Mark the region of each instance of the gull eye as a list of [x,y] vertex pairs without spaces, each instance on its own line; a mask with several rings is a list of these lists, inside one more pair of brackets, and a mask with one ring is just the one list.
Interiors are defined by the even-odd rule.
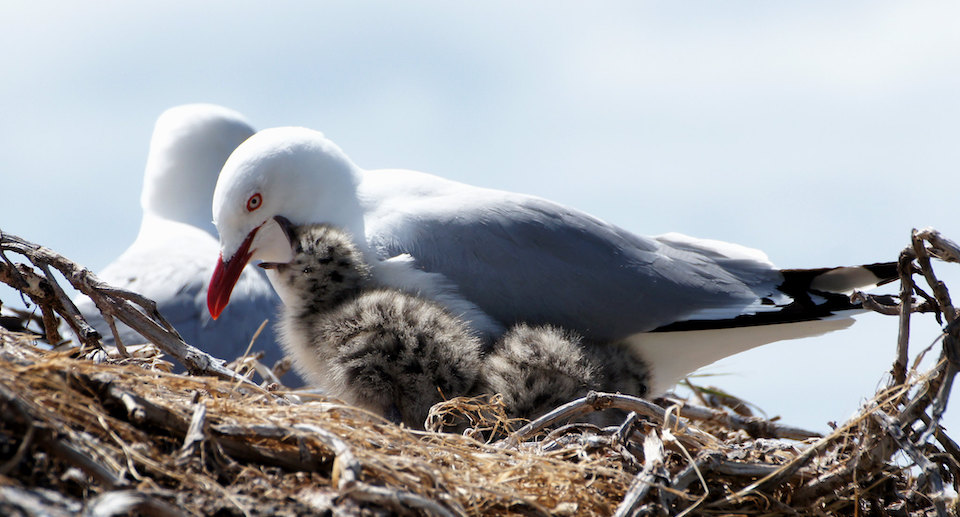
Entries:
[[257,210],[261,206],[262,202],[262,198],[260,193],[254,193],[248,200],[246,206],[247,210],[250,212]]

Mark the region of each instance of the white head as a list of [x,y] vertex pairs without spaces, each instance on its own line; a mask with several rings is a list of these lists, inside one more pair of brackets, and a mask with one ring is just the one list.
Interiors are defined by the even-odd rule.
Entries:
[[197,226],[215,236],[215,229],[209,218],[209,207],[220,170],[233,150],[241,143],[254,134],[254,130],[240,113],[213,104],[189,104],[171,108],[162,113],[155,124],[148,155],[141,198],[141,205],[145,214]]
[[213,316],[217,317],[229,301],[230,293],[244,266],[251,260],[285,263],[291,259],[290,241],[274,217],[281,216],[297,226],[314,223],[326,223],[342,229],[354,236],[360,248],[365,249],[363,215],[357,195],[361,172],[338,147],[319,132],[304,128],[271,128],[259,132],[237,148],[224,165],[213,195],[213,218],[220,235],[221,254],[208,290],[208,307]]

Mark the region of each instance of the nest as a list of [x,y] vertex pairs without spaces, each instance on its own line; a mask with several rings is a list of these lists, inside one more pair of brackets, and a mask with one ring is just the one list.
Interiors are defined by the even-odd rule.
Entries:
[[[453,399],[434,407],[424,432],[399,427],[359,409],[303,391],[289,391],[269,380],[259,384],[182,342],[145,299],[102,285],[92,274],[52,252],[0,233],[0,251],[20,253],[33,265],[15,264],[2,255],[0,279],[29,296],[44,312],[38,332],[0,329],[0,515],[294,515],[317,514],[356,515],[659,515],[664,514],[955,515],[960,449],[939,427],[960,357],[960,323],[944,286],[935,278],[929,257],[958,261],[960,249],[934,232],[915,232],[911,245],[901,256],[901,297],[894,307],[882,299],[860,295],[866,306],[901,318],[900,341],[889,382],[855,416],[825,436],[752,416],[672,398],[649,401],[618,394],[592,393],[530,422],[510,421],[497,397]],[[94,298],[101,310],[135,328],[148,322],[151,345],[102,350],[55,282],[49,268],[59,269],[75,287]],[[940,361],[927,372],[907,367],[910,316],[922,309],[946,320]],[[37,346],[60,341],[53,324],[57,314],[75,329],[83,346],[64,349]],[[576,423],[577,417],[593,411],[621,411],[622,424],[606,428]],[[168,356],[185,365],[189,374],[171,374]],[[912,282],[916,271],[928,282],[930,295]]]

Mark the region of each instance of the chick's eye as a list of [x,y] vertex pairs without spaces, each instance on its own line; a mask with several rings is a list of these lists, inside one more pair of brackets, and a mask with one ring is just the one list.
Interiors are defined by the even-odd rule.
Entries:
[[251,212],[256,210],[260,207],[262,203],[262,199],[261,194],[255,192],[248,200],[246,206],[247,210]]

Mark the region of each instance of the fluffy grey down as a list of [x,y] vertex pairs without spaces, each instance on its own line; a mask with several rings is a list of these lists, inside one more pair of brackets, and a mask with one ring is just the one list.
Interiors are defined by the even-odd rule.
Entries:
[[278,326],[281,342],[302,377],[334,396],[411,427],[421,428],[431,406],[451,397],[484,393],[502,393],[510,416],[531,418],[597,388],[644,395],[647,367],[624,347],[610,346],[583,347],[578,335],[549,326],[516,325],[498,342],[488,356],[483,357],[481,343],[464,322],[437,303],[400,291],[375,286],[364,258],[346,233],[327,225],[307,225],[289,229],[293,258],[288,264],[266,264],[295,295],[284,309]]
[[[597,346],[583,346],[581,337],[572,332],[549,326],[532,326],[518,323],[495,346],[493,351],[486,359],[479,389],[481,392],[502,394],[509,415],[514,417],[533,418],[584,395],[591,390],[618,392],[641,396],[647,393],[647,365],[628,348],[612,344]],[[587,418],[598,423],[608,423],[603,419]]]

